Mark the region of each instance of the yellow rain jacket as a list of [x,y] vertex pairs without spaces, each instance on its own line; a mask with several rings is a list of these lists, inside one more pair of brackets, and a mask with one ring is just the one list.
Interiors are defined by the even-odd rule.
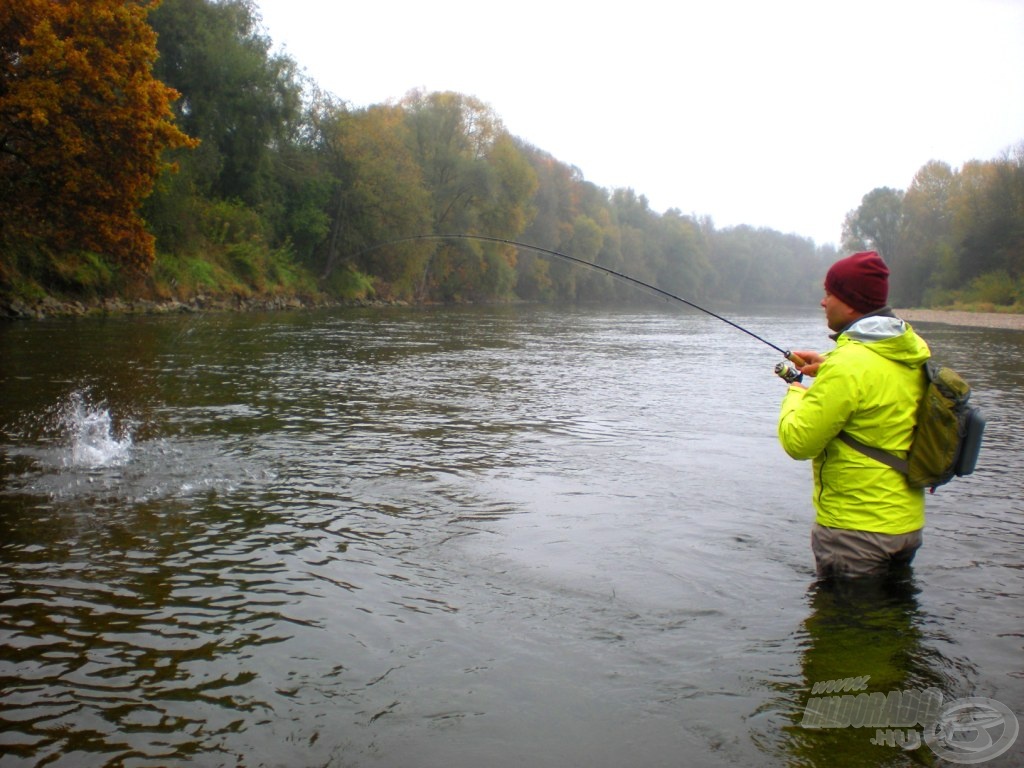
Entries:
[[836,337],[837,347],[827,355],[809,389],[791,386],[783,399],[778,429],[781,445],[793,459],[813,459],[816,522],[827,527],[893,534],[907,533],[924,527],[924,490],[910,487],[903,474],[863,454],[835,438],[841,430],[862,442],[905,458],[912,440],[916,419],[916,409],[927,384],[922,365],[931,356],[928,346],[907,323],[895,317],[875,315],[858,319]]

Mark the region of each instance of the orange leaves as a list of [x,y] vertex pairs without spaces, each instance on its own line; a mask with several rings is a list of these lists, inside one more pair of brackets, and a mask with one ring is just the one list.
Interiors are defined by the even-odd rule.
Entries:
[[196,144],[173,125],[170,104],[177,94],[152,77],[152,64],[156,57],[156,36],[147,22],[148,5],[132,0],[20,0],[0,7],[0,205],[6,213],[0,223],[0,240],[36,240],[58,249],[93,250],[131,269],[145,271],[153,260],[153,241],[137,211],[162,168],[162,150]]

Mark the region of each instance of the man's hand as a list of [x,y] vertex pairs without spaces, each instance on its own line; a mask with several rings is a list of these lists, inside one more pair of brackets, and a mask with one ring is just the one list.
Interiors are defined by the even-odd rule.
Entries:
[[801,366],[798,365],[798,369],[803,375],[814,377],[818,369],[825,360],[825,356],[815,351],[803,350],[793,350],[790,354],[801,359],[805,364]]

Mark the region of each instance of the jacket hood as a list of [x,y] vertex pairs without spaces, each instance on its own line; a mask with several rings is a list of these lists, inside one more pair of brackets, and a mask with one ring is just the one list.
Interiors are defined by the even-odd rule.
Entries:
[[860,342],[881,356],[914,367],[921,365],[932,356],[926,343],[912,328],[906,321],[894,316],[873,315],[860,318],[845,329],[836,341],[842,343],[843,339]]

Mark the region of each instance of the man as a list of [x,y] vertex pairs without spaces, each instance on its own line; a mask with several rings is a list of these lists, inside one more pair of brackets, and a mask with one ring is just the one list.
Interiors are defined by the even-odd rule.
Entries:
[[903,474],[849,446],[838,437],[842,431],[865,444],[905,457],[912,441],[918,404],[927,384],[922,366],[931,354],[925,342],[887,307],[889,269],[875,251],[854,254],[835,263],[827,273],[822,307],[837,347],[825,355],[810,351],[795,351],[807,364],[799,368],[804,375],[816,377],[812,387],[791,383],[783,400],[778,428],[780,443],[793,459],[813,459],[815,523],[812,533],[812,548],[819,578],[875,576],[909,565],[921,543],[924,523],[924,490],[910,487]]

